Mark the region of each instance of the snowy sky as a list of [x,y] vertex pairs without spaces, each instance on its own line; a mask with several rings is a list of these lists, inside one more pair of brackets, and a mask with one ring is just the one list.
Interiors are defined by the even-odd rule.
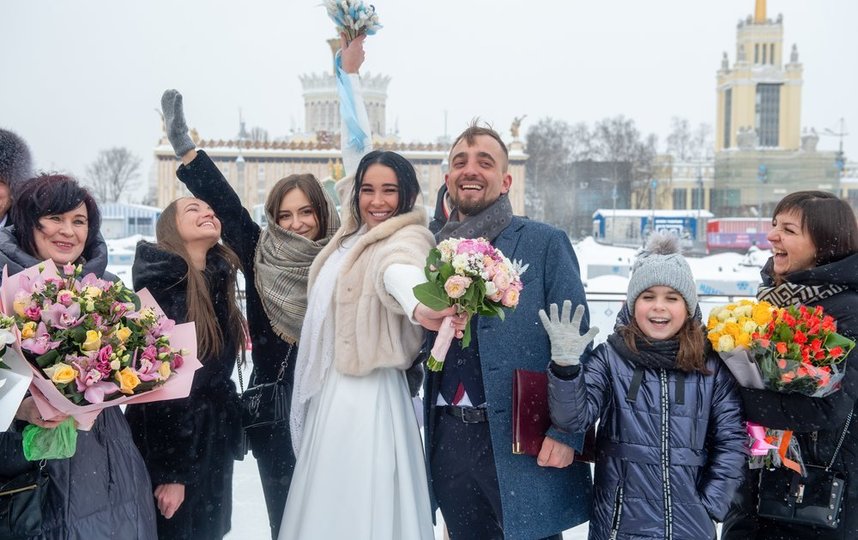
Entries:
[[[0,127],[15,130],[29,142],[37,166],[82,174],[100,149],[125,145],[143,159],[146,180],[161,126],[154,110],[165,87],[182,90],[190,123],[206,138],[226,138],[236,135],[240,107],[249,126],[259,125],[276,137],[303,126],[303,104],[298,74],[329,70],[330,54],[324,39],[333,36],[333,28],[318,0],[169,1],[165,0],[130,1],[4,0],[0,3]],[[385,28],[368,40],[365,71],[389,74],[388,127],[398,124],[403,140],[433,140],[444,133],[446,112],[448,133],[458,133],[473,116],[480,116],[506,132],[513,117],[528,114],[521,131],[545,116],[588,123],[621,113],[635,120],[642,132],[659,134],[662,146],[673,115],[715,125],[715,75],[724,50],[734,62],[736,22],[753,11],[754,0],[588,0],[526,0],[373,0]],[[784,13],[785,49],[797,42],[805,72],[802,125],[836,129],[841,115],[852,133],[844,142],[848,158],[858,159],[858,32],[858,3],[853,0],[768,0],[769,17]],[[837,138],[822,137],[820,149],[836,149]]]

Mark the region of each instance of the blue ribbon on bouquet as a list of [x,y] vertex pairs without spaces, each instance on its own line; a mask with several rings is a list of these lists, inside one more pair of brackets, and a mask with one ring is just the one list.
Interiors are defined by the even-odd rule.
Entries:
[[364,143],[367,136],[361,127],[357,117],[355,99],[351,83],[346,72],[342,68],[342,64],[340,52],[336,53],[336,76],[338,89],[340,96],[340,112],[341,116],[344,121],[348,131],[347,144],[352,147],[357,151],[362,153],[364,150]]

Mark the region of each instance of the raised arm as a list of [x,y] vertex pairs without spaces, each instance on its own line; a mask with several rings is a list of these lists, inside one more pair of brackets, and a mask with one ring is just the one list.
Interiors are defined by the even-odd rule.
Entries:
[[345,175],[354,175],[361,158],[372,150],[372,138],[371,129],[365,104],[363,98],[361,82],[358,74],[365,57],[363,46],[366,35],[362,35],[347,43],[344,36],[340,37],[341,48],[337,58],[337,85],[340,101],[341,133],[341,145]]
[[193,142],[189,135],[183,109],[183,97],[176,89],[165,90],[161,101],[168,138],[177,156],[183,161],[177,172],[178,178],[184,183],[194,196],[208,203],[215,212],[222,224],[222,238],[227,245],[236,252],[245,268],[252,263],[260,231],[259,225],[254,222],[249,213],[243,206],[238,195],[212,160],[202,151],[197,151]]

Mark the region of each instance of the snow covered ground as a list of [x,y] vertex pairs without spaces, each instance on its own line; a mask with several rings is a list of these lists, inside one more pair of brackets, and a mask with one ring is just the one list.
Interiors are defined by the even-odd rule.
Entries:
[[[597,342],[603,341],[611,329],[627,288],[629,272],[637,250],[601,245],[589,237],[573,245],[581,270],[581,276],[587,293],[592,325],[602,328]],[[704,317],[713,306],[724,304],[737,297],[754,295],[759,279],[760,269],[771,253],[753,249],[748,254],[724,253],[698,258],[689,258],[688,261],[697,282]],[[226,538],[230,540],[262,540],[269,538],[267,514],[257,467],[251,454],[244,461],[235,464],[232,531]],[[131,286],[131,267],[135,245],[141,236],[107,242],[113,262],[107,269],[119,276],[127,285]],[[587,536],[587,524],[564,532],[563,540],[584,540]],[[443,529],[439,525],[436,529],[436,539],[443,540]],[[337,510],[331,509],[334,516]]]

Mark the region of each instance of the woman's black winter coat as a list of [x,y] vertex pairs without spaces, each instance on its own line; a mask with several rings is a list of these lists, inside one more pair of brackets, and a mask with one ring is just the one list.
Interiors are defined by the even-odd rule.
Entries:
[[[179,483],[185,485],[185,501],[169,521],[158,515],[158,538],[220,538],[230,530],[232,502],[232,471],[240,436],[240,423],[238,397],[231,375],[236,362],[236,336],[230,335],[227,325],[229,299],[224,285],[228,274],[227,264],[210,253],[206,265],[205,274],[217,319],[220,323],[224,342],[219,356],[200,357],[203,367],[196,371],[190,393],[187,398],[127,406],[126,416],[150,474],[152,485]],[[147,288],[168,317],[179,323],[188,322],[186,299],[188,267],[183,259],[145,241],[138,245],[132,272],[135,290]]]
[[[845,374],[839,391],[822,398],[809,397],[797,394],[784,394],[766,390],[740,389],[747,419],[770,428],[793,430],[800,445],[802,458],[805,463],[827,466],[843,430],[848,413],[853,410],[858,399],[858,354],[854,349],[844,361]],[[746,481],[725,523],[722,538],[729,540],[741,540],[757,538],[786,539],[835,539],[852,540],[858,538],[858,419],[853,419],[832,469],[846,475],[846,494],[842,506],[840,527],[836,530],[818,529],[802,526],[793,526],[757,517],[754,510],[757,500],[758,471],[748,471]],[[839,261],[788,275],[787,282],[805,285],[843,285],[846,290],[822,300],[805,304],[810,307],[822,306],[825,312],[835,318],[838,332],[858,342],[858,253]],[[771,259],[762,271],[763,285],[774,285]]]
[[[221,221],[223,242],[237,254],[241,262],[245,285],[246,313],[252,346],[253,371],[249,382],[250,386],[274,382],[285,360],[285,370],[282,377],[290,397],[294,376],[294,370],[298,346],[289,344],[275,333],[263,308],[255,279],[254,258],[261,231],[260,227],[243,207],[238,196],[217,167],[204,151],[197,151],[197,157],[189,164],[180,166],[176,174],[194,196],[208,203]],[[248,441],[258,465],[268,512],[272,538],[277,538],[296,460],[293,452],[289,425],[287,421],[278,425],[248,430]]]

